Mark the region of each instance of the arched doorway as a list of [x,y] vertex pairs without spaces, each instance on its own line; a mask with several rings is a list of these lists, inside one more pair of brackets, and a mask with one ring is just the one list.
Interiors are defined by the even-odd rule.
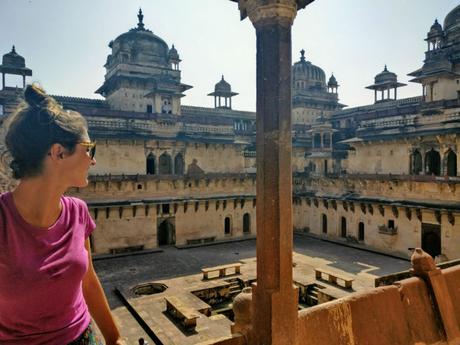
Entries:
[[180,153],[176,155],[174,161],[175,175],[183,175],[184,173],[184,159],[181,153]]
[[172,161],[171,156],[166,153],[163,153],[159,158],[159,174],[172,174]]
[[243,233],[248,234],[251,232],[250,215],[249,213],[245,213],[243,217]]
[[327,232],[327,216],[324,214],[322,214],[322,232],[326,234]]
[[231,217],[226,217],[224,221],[224,234],[226,235],[230,235],[232,231]]
[[448,176],[457,176],[457,156],[454,151],[450,150],[449,150],[447,154],[446,171]]
[[346,219],[345,217],[341,217],[341,237],[345,238],[347,235],[347,228]]
[[441,254],[441,226],[434,224],[422,223],[422,249],[433,257],[433,258]]
[[146,165],[146,173],[149,174],[155,174],[155,156],[151,153],[147,156]]
[[432,149],[426,153],[425,158],[425,169],[427,174],[430,175],[434,175],[439,176],[440,174],[441,166],[440,161],[440,156],[439,152],[438,152],[433,149]]
[[359,222],[358,231],[358,240],[360,241],[364,241],[365,233],[365,227],[363,222]]
[[422,157],[421,153],[417,150],[414,150],[411,156],[411,174],[415,175],[419,175],[422,171]]
[[158,241],[158,246],[175,245],[175,228],[174,226],[169,219],[167,219],[162,221],[158,227],[157,237]]

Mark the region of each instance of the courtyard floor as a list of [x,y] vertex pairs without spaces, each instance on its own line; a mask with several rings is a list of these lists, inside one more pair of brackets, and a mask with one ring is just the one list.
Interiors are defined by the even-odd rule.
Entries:
[[[197,321],[196,331],[192,333],[183,332],[164,311],[165,307],[164,296],[180,296],[191,307],[202,302],[190,292],[219,284],[219,280],[203,282],[201,272],[202,268],[238,262],[242,263],[240,278],[246,281],[256,279],[256,243],[253,239],[237,242],[226,243],[183,249],[167,247],[158,252],[94,260],[94,265],[108,298],[109,303],[126,339],[128,344],[137,344],[137,340],[141,337],[148,340],[150,344],[155,344],[153,339],[158,336],[157,344],[176,344],[187,345],[204,343],[229,336],[231,321],[219,314],[208,317],[202,315]],[[381,276],[409,269],[410,265],[408,261],[344,246],[301,235],[294,235],[294,281],[306,285],[315,281],[314,268],[330,269],[354,276],[353,291],[360,291],[374,286],[374,279]],[[147,282],[158,282],[169,286],[164,293],[134,298],[130,292],[134,286]],[[114,292],[116,287],[127,296],[130,308],[141,317],[144,327],[139,324],[128,309]],[[335,289],[338,297],[349,294],[340,289]]]

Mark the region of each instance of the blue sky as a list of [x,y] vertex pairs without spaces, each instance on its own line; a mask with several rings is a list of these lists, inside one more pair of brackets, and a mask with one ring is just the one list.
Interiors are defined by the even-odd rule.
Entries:
[[[255,31],[249,20],[240,21],[236,2],[225,0],[0,0],[0,55],[9,52],[14,43],[18,53],[25,57],[27,66],[33,70],[31,81],[39,81],[50,94],[97,98],[94,92],[103,82],[105,71],[103,65],[110,50],[107,45],[120,34],[136,26],[138,8],[143,7],[145,26],[165,40],[169,46],[174,43],[181,57],[182,82],[194,86],[182,100],[182,104],[213,107],[213,98],[206,96],[223,74],[234,90],[240,94],[234,98],[233,107],[240,110],[255,110]],[[422,65],[427,46],[424,38],[436,18],[442,23],[448,12],[458,4],[459,0],[317,0],[299,13],[293,25],[293,63],[299,59],[301,49],[305,48],[307,59],[324,70],[328,78],[333,71],[340,85],[339,92],[340,101],[350,106],[373,103],[373,91],[363,88],[373,83],[374,76],[383,70],[384,65],[397,74],[399,81],[407,83],[410,78],[406,74],[415,70]],[[421,85],[410,83],[398,92],[399,98],[421,95]],[[16,78],[9,78],[6,83],[12,87],[19,82]]]

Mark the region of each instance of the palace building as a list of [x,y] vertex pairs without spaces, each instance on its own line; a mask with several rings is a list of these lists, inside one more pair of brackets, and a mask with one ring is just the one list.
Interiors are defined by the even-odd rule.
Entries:
[[[332,74],[326,83],[326,72],[307,60],[304,49],[292,68],[292,113],[293,135],[292,163],[293,183],[293,230],[330,240],[404,257],[409,257],[408,248],[420,247],[440,260],[457,258],[460,244],[460,171],[458,153],[460,149],[460,5],[446,16],[443,26],[436,21],[427,33],[428,51],[413,66],[423,65],[410,74],[413,82],[421,84],[421,94],[398,100],[397,89],[404,86],[387,65],[367,89],[374,90],[375,104],[357,107],[347,107],[339,102],[338,81]],[[192,86],[182,82],[179,51],[146,28],[139,10],[137,26],[122,34],[109,43],[110,52],[105,63],[105,81],[96,91],[104,100],[54,96],[65,108],[77,110],[87,118],[91,137],[97,141],[97,165],[92,169],[88,188],[69,191],[87,202],[99,229],[91,237],[94,255],[154,249],[165,245],[187,246],[256,237],[256,113],[232,110],[232,98],[238,95],[222,75],[209,96],[214,97],[214,108],[181,105],[181,100]],[[33,74],[13,45],[12,51],[4,55],[0,69],[4,80],[0,94],[0,115],[7,117],[20,101],[22,90],[5,85],[5,73],[27,77]],[[2,172],[3,189],[12,186],[8,176]]]

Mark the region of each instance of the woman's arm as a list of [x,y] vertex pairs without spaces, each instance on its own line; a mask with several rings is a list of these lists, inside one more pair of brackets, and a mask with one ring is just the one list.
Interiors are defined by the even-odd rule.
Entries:
[[85,247],[88,251],[89,265],[88,270],[83,279],[82,288],[83,286],[83,294],[91,315],[94,320],[101,331],[105,339],[106,345],[121,345],[122,342],[119,330],[113,318],[106,298],[99,280],[94,269],[92,262],[89,238],[85,242]]

